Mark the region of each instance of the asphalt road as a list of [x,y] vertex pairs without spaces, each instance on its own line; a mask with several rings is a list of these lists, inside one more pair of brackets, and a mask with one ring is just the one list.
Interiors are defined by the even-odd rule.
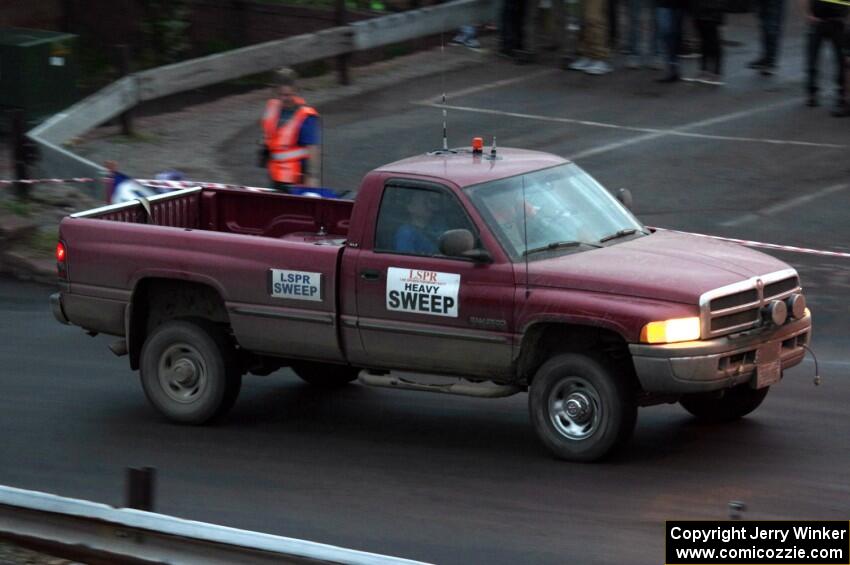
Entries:
[[[725,519],[728,500],[744,500],[751,519],[847,519],[850,505],[850,418],[850,354],[850,260],[784,253],[779,256],[799,269],[816,322],[814,343],[824,384],[814,388],[811,360],[790,371],[753,416],[730,425],[701,425],[675,405],[641,409],[635,439],[616,461],[591,466],[553,461],[535,439],[527,414],[525,394],[501,400],[481,400],[351,386],[333,394],[315,392],[284,370],[270,377],[248,377],[233,413],[222,425],[196,428],[170,425],[147,407],[136,375],[106,349],[107,341],[55,323],[46,306],[50,288],[0,279],[0,483],[120,505],[124,466],[152,465],[158,469],[157,510],[184,517],[440,563],[662,563],[664,519]],[[768,80],[741,69],[754,52],[746,45],[729,51],[730,84],[720,91],[689,84],[656,86],[649,71],[621,72],[597,79],[538,66],[517,67],[501,62],[418,81],[322,110],[326,126],[326,185],[350,189],[372,166],[440,146],[441,112],[418,101],[435,99],[441,91],[479,90],[450,96],[449,127],[453,145],[463,144],[474,135],[497,136],[499,144],[540,149],[572,157],[609,187],[627,186],[635,193],[637,213],[647,224],[824,249],[850,251],[850,197],[848,153],[850,122],[801,106],[800,30],[791,28],[782,75]],[[250,153],[241,155],[239,138],[221,156],[250,183],[260,182]],[[730,29],[732,40],[756,37],[752,26]]]

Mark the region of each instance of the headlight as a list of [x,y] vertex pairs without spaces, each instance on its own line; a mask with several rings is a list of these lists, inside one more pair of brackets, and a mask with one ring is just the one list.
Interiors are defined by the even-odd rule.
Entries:
[[674,319],[663,321],[650,322],[643,327],[640,338],[642,342],[654,344],[657,343],[669,343],[696,340],[700,338],[700,317],[690,317],[688,318]]

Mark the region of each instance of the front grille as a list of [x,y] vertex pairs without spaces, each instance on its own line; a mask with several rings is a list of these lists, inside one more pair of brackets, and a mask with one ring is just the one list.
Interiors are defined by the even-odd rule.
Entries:
[[764,290],[764,295],[765,299],[771,299],[782,294],[795,290],[799,285],[797,277],[789,277],[791,278],[765,285]]
[[780,271],[724,287],[705,293],[700,299],[702,322],[702,338],[709,338],[753,328],[761,323],[761,309],[769,300],[782,299],[799,290],[799,278],[793,269]]
[[710,304],[711,311],[714,312],[747,304],[758,302],[758,291],[754,288],[750,290],[725,296],[712,300]]
[[712,318],[710,326],[712,332],[717,332],[724,329],[736,327],[749,324],[758,321],[760,315],[757,307],[753,309],[747,310],[738,313]]

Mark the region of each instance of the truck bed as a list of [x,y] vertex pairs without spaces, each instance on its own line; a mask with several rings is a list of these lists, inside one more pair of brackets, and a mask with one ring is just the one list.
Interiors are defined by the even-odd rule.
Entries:
[[[62,220],[59,234],[67,249],[67,280],[62,281],[64,310],[71,322],[89,330],[120,336],[126,335],[133,297],[152,285],[173,284],[180,281],[211,289],[223,303],[224,313],[239,344],[252,351],[280,356],[293,355],[328,360],[343,360],[337,334],[338,265],[348,231],[353,202],[231,189],[192,188],[149,198],[150,215],[140,202],[128,202],[79,213]],[[314,294],[305,296],[303,289],[275,288],[275,281],[285,285],[289,273],[306,275],[316,282]],[[166,287],[165,294],[175,294]]]

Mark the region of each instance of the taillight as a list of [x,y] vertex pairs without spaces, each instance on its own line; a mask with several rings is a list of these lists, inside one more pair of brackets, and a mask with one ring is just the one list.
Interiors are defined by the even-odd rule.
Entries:
[[65,245],[61,240],[57,244],[55,253],[57,262],[57,269],[59,278],[63,279],[67,279],[67,251]]

